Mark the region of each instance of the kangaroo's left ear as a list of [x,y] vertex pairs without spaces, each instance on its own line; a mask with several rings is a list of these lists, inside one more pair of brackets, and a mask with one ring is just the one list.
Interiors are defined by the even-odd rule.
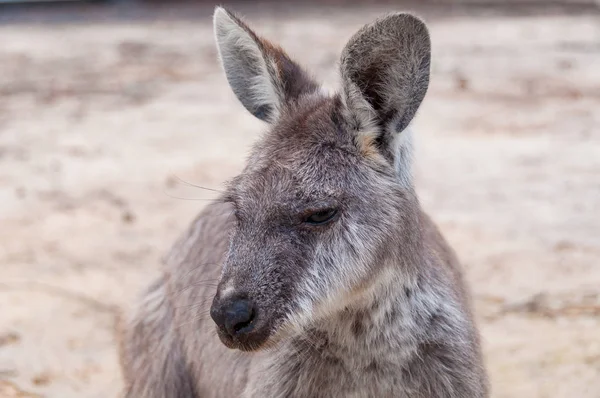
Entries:
[[298,64],[291,60],[281,48],[260,37],[235,15],[221,7],[216,7],[214,14],[214,30],[221,61],[231,88],[245,108],[258,118],[272,123],[277,120],[283,108],[288,104],[298,99],[301,95],[319,90],[320,86],[311,79]]
[[429,85],[431,45],[428,31],[423,21],[409,14],[395,13],[384,17],[364,27],[352,37],[343,51],[341,59],[341,71],[343,87],[343,95],[351,120],[355,123],[357,130],[370,131],[369,134],[377,134],[370,141],[389,159],[393,159],[397,148],[393,147],[394,138],[407,127],[413,118],[425,95]]

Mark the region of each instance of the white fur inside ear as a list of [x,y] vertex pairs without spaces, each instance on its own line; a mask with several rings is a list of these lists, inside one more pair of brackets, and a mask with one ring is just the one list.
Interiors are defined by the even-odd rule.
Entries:
[[395,137],[392,143],[392,147],[394,148],[394,167],[401,185],[405,187],[411,187],[413,183],[412,165],[413,161],[413,133],[411,128],[409,125],[406,129],[399,133],[395,134]]
[[390,144],[391,150],[394,155],[394,167],[400,184],[405,187],[411,187],[413,183],[412,167],[413,153],[413,134],[410,125],[401,132],[394,131],[395,123],[390,123],[386,126],[380,128],[377,124],[376,114],[373,109],[364,98],[354,83],[348,82],[344,88],[344,95],[342,97],[347,120],[352,120],[355,125],[359,139],[361,135],[374,135],[381,134],[383,129],[388,134],[394,137]]
[[276,79],[277,70],[273,62],[261,50],[258,44],[248,31],[234,19],[230,15],[224,8],[216,7],[214,15],[214,31],[220,59],[230,84],[234,92],[245,107],[254,114],[261,108],[266,108],[270,109],[269,119],[272,121],[278,117],[282,100],[277,90]]

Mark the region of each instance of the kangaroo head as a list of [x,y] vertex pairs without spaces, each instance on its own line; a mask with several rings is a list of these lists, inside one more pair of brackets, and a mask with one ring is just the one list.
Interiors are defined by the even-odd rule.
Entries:
[[222,342],[233,349],[252,350],[268,345],[364,298],[391,265],[402,263],[398,256],[416,249],[418,205],[414,194],[410,169],[411,143],[408,127],[427,91],[430,65],[430,42],[426,26],[421,20],[408,14],[390,14],[364,27],[352,37],[343,50],[340,63],[342,87],[338,94],[325,94],[314,80],[280,48],[260,37],[236,16],[222,8],[217,8],[214,15],[215,36],[227,80],[242,105],[256,117],[268,123],[269,130],[254,147],[243,172],[230,182],[224,200],[233,204],[235,221],[220,281],[211,309]]

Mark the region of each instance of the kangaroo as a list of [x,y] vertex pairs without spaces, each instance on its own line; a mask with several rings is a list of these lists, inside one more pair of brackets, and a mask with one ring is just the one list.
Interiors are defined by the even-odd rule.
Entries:
[[258,36],[241,18],[218,6],[214,13],[215,38],[227,80],[242,106],[270,127],[254,147],[241,174],[231,180],[219,198],[205,208],[166,257],[164,275],[151,286],[122,329],[121,358],[127,397],[243,397],[247,398],[310,397],[488,397],[488,384],[468,293],[456,256],[419,204],[411,175],[411,135],[409,125],[426,93],[429,82],[431,48],[427,27],[418,17],[403,13],[388,14],[358,30],[342,51],[340,66],[342,86],[339,93],[328,93],[279,47]]

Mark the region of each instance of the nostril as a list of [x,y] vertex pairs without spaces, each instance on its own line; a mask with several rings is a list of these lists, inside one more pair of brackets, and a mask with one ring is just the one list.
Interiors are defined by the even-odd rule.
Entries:
[[248,300],[236,300],[225,310],[225,328],[230,335],[233,336],[244,334],[250,332],[254,326],[253,322],[256,316],[256,311],[253,305]]
[[251,309],[251,312],[249,317],[248,320],[244,321],[242,321],[234,325],[234,331],[237,333],[251,325],[254,319],[254,309]]

